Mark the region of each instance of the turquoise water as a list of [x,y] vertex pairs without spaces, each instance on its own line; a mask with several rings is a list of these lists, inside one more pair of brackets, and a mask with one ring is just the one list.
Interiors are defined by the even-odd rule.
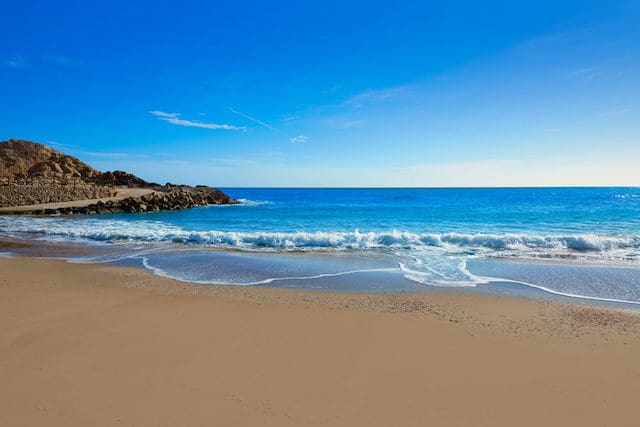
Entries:
[[[305,283],[367,272],[397,273],[412,286],[471,287],[497,280],[521,281],[564,294],[635,302],[640,300],[640,282],[637,278],[640,265],[640,188],[426,189],[224,189],[231,196],[242,200],[242,205],[201,207],[187,211],[93,216],[29,217],[0,217],[0,235],[21,238],[106,244],[138,254],[147,267],[159,274],[202,283],[268,284],[284,281]],[[544,261],[576,266],[569,279],[550,278],[549,274],[519,273],[507,268],[487,274],[475,273],[469,265],[487,258],[514,261]],[[595,279],[588,265],[604,268],[623,265],[627,274],[612,273],[610,280],[599,269]],[[241,258],[237,265],[221,259],[220,250],[230,251]],[[285,261],[277,261],[273,253],[283,255],[307,254]],[[234,270],[223,267],[234,264]]]

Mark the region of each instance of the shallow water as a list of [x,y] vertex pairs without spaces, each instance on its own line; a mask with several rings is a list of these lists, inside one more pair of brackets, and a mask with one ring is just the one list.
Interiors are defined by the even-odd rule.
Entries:
[[[528,189],[225,189],[231,196],[243,200],[243,205],[201,207],[189,211],[91,216],[29,217],[11,216],[0,217],[0,236],[24,239],[104,245],[116,249],[112,258],[137,254],[142,246],[151,252],[134,257],[155,273],[194,282],[341,289],[357,282],[353,290],[361,290],[368,279],[373,290],[392,292],[427,287],[475,287],[506,280],[553,293],[609,300],[640,302],[640,188],[532,188]],[[521,260],[544,260],[559,267],[527,262],[527,268],[517,267],[517,263],[482,263],[486,259]],[[625,269],[610,267],[624,264]]]

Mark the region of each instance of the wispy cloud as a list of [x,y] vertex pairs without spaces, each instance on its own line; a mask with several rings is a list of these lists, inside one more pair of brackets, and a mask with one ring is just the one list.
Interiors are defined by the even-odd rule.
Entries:
[[82,60],[62,55],[50,54],[46,54],[41,58],[46,62],[53,63],[58,65],[70,67],[76,67],[81,66],[84,64]]
[[104,158],[119,159],[131,157],[128,153],[116,152],[106,152],[86,151],[76,151],[77,154],[91,157]]
[[600,113],[595,116],[598,118],[603,118],[612,116],[616,116],[625,114],[630,112],[634,110],[631,108],[622,108],[622,109],[607,111]]
[[162,120],[178,126],[195,127],[209,129],[213,129],[236,130],[245,131],[247,127],[241,126],[236,126],[227,124],[223,124],[207,123],[193,120],[189,120],[181,119],[179,113],[169,113],[161,111],[149,111],[149,113],[155,116],[160,120]]
[[268,124],[256,118],[249,115],[236,110],[235,109],[231,107],[227,107],[228,110],[235,114],[245,118],[271,130],[276,130],[275,128]]
[[4,62],[3,60],[3,65],[10,68],[17,69],[24,69],[28,68],[28,64],[26,59],[22,56],[18,55],[7,58]]
[[174,118],[179,116],[181,114],[173,113],[169,113],[153,110],[155,111],[149,111],[149,113],[158,117],[163,118]]
[[309,139],[309,137],[301,134],[295,137],[289,138],[289,141],[292,143],[304,143],[308,141]]
[[393,87],[373,90],[369,89],[357,94],[351,96],[346,99],[343,104],[357,109],[369,105],[376,104],[387,101],[400,95],[403,95],[409,93],[416,88],[416,85],[404,85]]
[[574,70],[568,73],[568,77],[572,78],[576,78],[586,82],[602,77],[605,73],[603,71],[593,68],[588,67],[586,68],[582,68]]
[[72,154],[76,156],[85,156],[89,157],[102,158],[121,159],[131,157],[130,153],[116,152],[88,151],[82,149],[75,145],[64,144],[54,141],[47,141],[46,144],[58,150],[64,151],[68,153]]

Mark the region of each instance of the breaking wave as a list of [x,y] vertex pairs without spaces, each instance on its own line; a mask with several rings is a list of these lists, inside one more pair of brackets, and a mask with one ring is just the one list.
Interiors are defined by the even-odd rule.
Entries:
[[255,206],[272,205],[273,203],[274,202],[263,200],[254,200],[243,198],[237,199],[240,203],[240,205],[209,205],[213,207],[224,206],[245,206],[243,207],[250,206]]
[[157,221],[128,221],[116,219],[94,219],[72,220],[62,218],[4,217],[0,219],[0,235],[11,237],[29,237],[50,240],[77,240],[103,242],[173,243],[245,250],[295,251],[320,250],[365,250],[370,249],[435,250],[451,253],[462,252],[472,255],[507,257],[590,258],[640,260],[640,235],[567,234],[563,235],[557,234],[418,233],[398,230],[371,232],[352,231],[278,232],[243,232],[211,230],[207,231],[191,230]]

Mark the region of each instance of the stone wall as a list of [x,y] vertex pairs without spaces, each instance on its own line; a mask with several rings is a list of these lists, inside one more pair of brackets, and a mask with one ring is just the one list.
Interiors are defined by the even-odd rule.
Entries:
[[60,209],[35,209],[28,211],[20,211],[19,214],[43,214],[48,215],[73,214],[132,213],[155,212],[163,210],[182,210],[198,206],[230,204],[240,203],[217,189],[203,186],[194,187],[180,186],[173,186],[169,188],[165,186],[157,189],[154,193],[141,196],[103,202],[101,201],[88,206],[59,208]]
[[28,205],[43,203],[49,203],[101,198],[115,196],[117,192],[111,187],[101,187],[91,184],[87,184],[80,180],[60,180],[56,181],[48,179],[20,180],[18,181],[0,178],[0,207]]

